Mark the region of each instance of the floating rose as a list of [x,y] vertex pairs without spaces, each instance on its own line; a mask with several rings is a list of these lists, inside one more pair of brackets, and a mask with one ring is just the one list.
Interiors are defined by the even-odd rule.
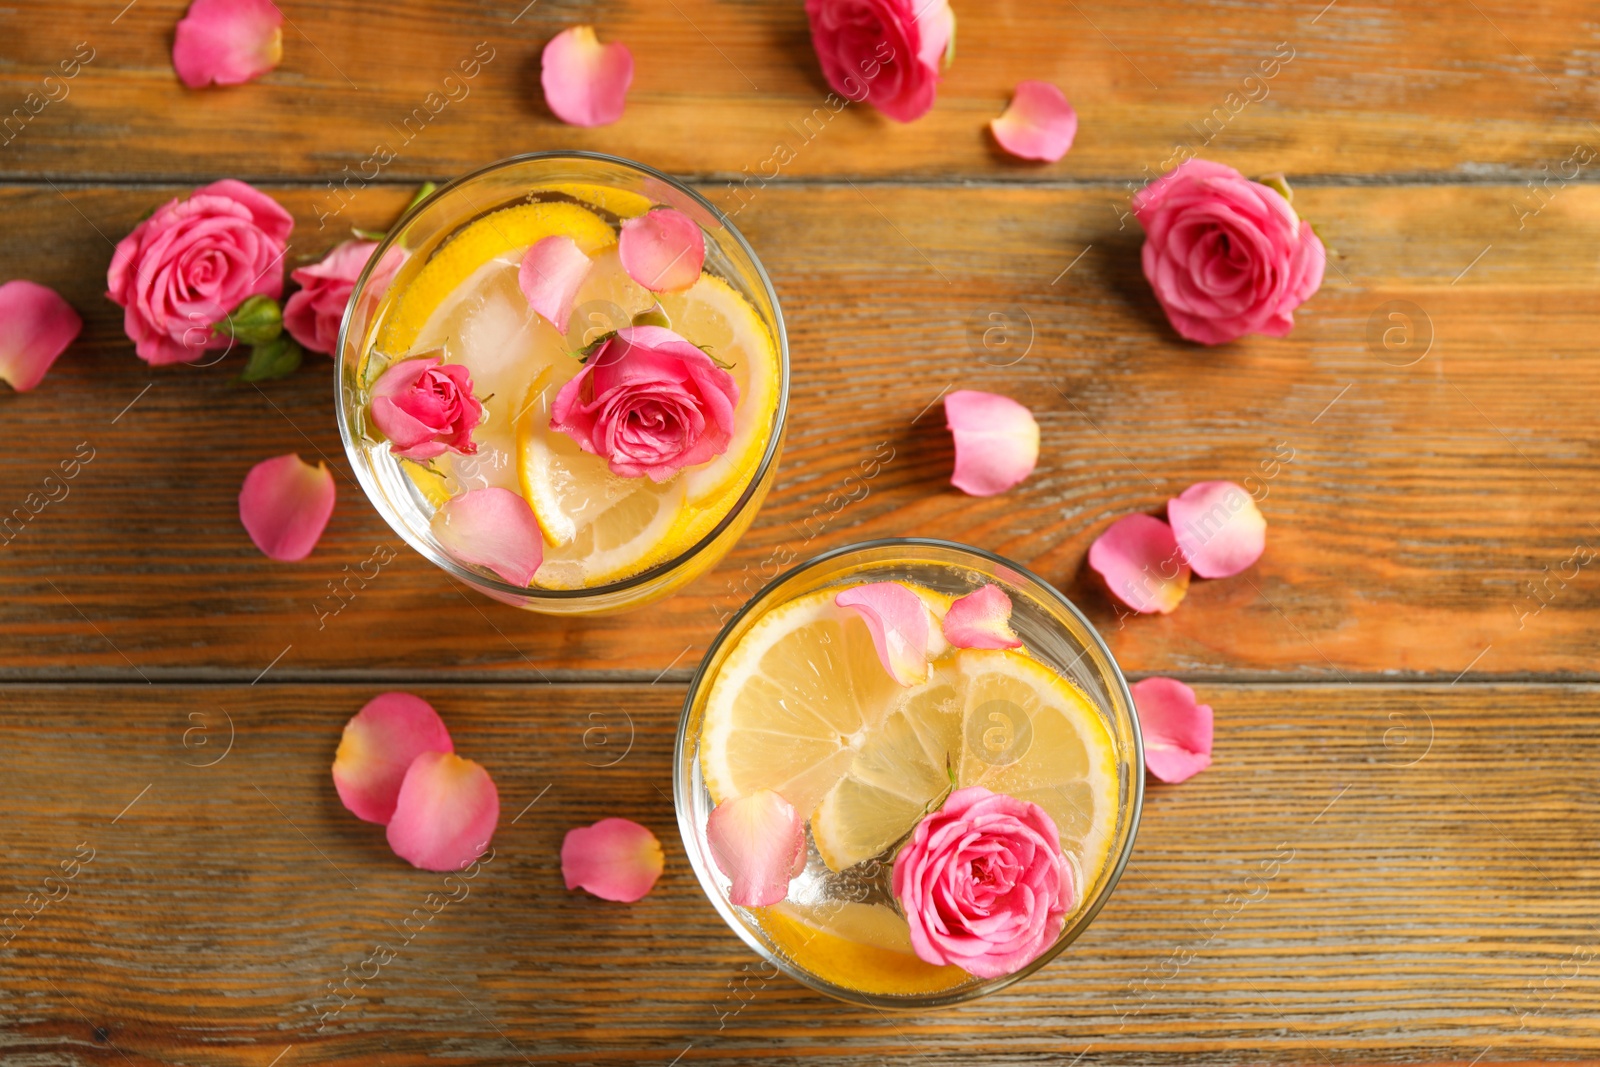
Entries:
[[948,65],[954,46],[955,18],[947,0],[805,0],[813,44],[826,79],[836,92],[858,103],[863,100],[896,121],[909,122],[920,117],[933,106],[942,67]]
[[464,562],[487,567],[508,583],[527,587],[542,562],[544,539],[536,517],[526,500],[519,494],[501,487],[486,487],[468,491],[447,501],[432,517],[431,527],[440,544],[454,557]]
[[1164,677],[1152,677],[1130,686],[1138,716],[1144,745],[1145,767],[1160,781],[1178,784],[1210,766],[1213,740],[1213,711],[1210,706],[1198,703],[1193,689],[1180,681]]
[[622,477],[648,477],[657,482],[667,481],[682,468],[704,463],[723,453],[730,443],[739,391],[732,377],[699,348],[662,326],[627,326],[608,338],[589,356],[583,369],[560,389],[552,407],[551,428],[570,436],[583,450],[605,458],[612,473]]
[[627,819],[607,818],[588,826],[568,830],[560,852],[563,877],[567,889],[582,888],[596,897],[617,902],[632,902],[643,898],[653,887],[664,870],[664,855],[659,841],[649,829]]
[[698,224],[688,216],[671,208],[655,208],[643,215],[628,219],[621,226],[618,242],[619,259],[630,278],[647,289],[656,292],[686,290],[699,280],[705,256],[704,236]]
[[153,366],[192,361],[208,349],[228,348],[234,341],[212,330],[249,297],[261,294],[276,300],[283,292],[282,260],[293,225],[293,217],[269,197],[245,183],[229,179],[203,186],[187,199],[174,199],[158,208],[117,244],[107,275],[108,297],[124,309],[124,328],[140,357]]
[[307,349],[331,355],[336,347],[339,329],[356,281],[376,248],[376,242],[351,240],[339,244],[318,263],[291,271],[291,278],[302,287],[289,296],[282,309],[283,326],[298,343]]
[[1299,219],[1286,196],[1275,187],[1249,180],[1229,166],[1192,158],[1136,193],[1131,209],[1147,233],[1142,252],[1143,271],[1174,328],[1186,339],[1209,345],[1227,343],[1252,332],[1281,337],[1291,332],[1294,310],[1320,288],[1326,259],[1324,247],[1310,226]]
[[1190,567],[1184,560],[1171,527],[1160,519],[1139,512],[1117,520],[1091,544],[1088,556],[1089,565],[1104,578],[1111,593],[1135,612],[1168,614],[1175,609],[1187,593],[1191,575]]
[[923,599],[900,582],[885,581],[854,586],[835,596],[836,606],[854,609],[866,624],[881,662],[887,671],[900,685],[908,687],[926,682],[929,675],[931,613]]
[[395,854],[418,868],[433,871],[462,870],[485,851],[496,828],[500,809],[497,789],[487,771],[478,764],[449,752],[427,751],[416,756],[405,773],[387,829],[387,841]]
[[448,452],[470,455],[478,450],[471,434],[482,418],[482,405],[473,395],[470,373],[464,365],[445,363],[442,355],[431,354],[399,361],[385,370],[372,387],[371,414],[376,428],[388,438],[392,455],[421,462]]
[[403,780],[412,762],[424,752],[453,752],[453,742],[441,718],[428,702],[406,692],[387,692],[374,697],[346,724],[335,757],[332,772],[337,791],[345,807],[362,820],[386,826],[393,816]]
[[563,235],[554,235],[538,241],[525,254],[520,266],[518,277],[519,286],[530,307],[564,335],[567,331],[573,302],[577,292],[592,267],[592,261],[571,238]]
[[62,352],[76,339],[82,328],[82,320],[73,308],[52,289],[27,280],[14,280],[0,286],[0,377],[18,392],[30,391],[39,383]]
[[254,543],[267,557],[281,561],[298,561],[310,554],[325,528],[334,507],[336,495],[333,477],[324,463],[313,466],[302,461],[297,454],[287,454],[257,463],[246,476],[239,494],[239,518]]
[[773,790],[761,790],[717,805],[707,820],[707,842],[718,869],[731,879],[729,902],[741,906],[762,906],[775,904],[785,899],[791,879],[804,870],[806,859],[804,821],[789,802]]
[[1062,158],[1072,146],[1078,126],[1077,113],[1059,88],[1047,82],[1030,80],[1019,83],[1010,104],[1001,116],[991,121],[990,128],[997,142],[1005,151],[1020,158],[1054,162]]
[[952,792],[939,811],[924,818],[894,860],[891,884],[909,923],[911,944],[918,958],[935,965],[955,965],[982,979],[1009,976],[1052,947],[1077,899],[1073,872],[1061,849],[1058,829],[1039,806],[975,786]]
[[942,622],[943,633],[950,645],[962,648],[989,649],[1021,648],[1022,643],[1009,624],[1013,604],[1003,589],[993,583],[984,585],[953,602]]
[[282,26],[284,17],[272,0],[194,0],[185,17],[177,23],[172,56],[174,68],[182,82],[189,88],[200,88],[212,84],[227,86],[245,83],[275,68],[282,59]]
[[1037,464],[1040,437],[1037,422],[1026,407],[1005,396],[973,390],[956,390],[944,398],[947,425],[954,437],[955,461],[951,482],[957,488],[973,496],[990,496],[1003,492],[1024,480]]
[[1224,481],[1196,483],[1168,502],[1167,512],[1179,549],[1195,573],[1205,578],[1226,578],[1240,573],[1255,563],[1264,553],[1266,522],[1251,494],[1236,483]]
[[622,43],[600,44],[592,26],[584,25],[567,28],[550,41],[542,52],[541,83],[547,104],[558,119],[572,125],[590,127],[611,124],[623,114],[625,96],[633,78],[633,61],[630,50]]

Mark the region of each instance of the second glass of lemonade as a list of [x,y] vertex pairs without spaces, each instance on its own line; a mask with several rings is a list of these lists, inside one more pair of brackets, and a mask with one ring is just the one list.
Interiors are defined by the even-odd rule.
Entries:
[[[435,564],[491,597],[532,610],[562,615],[624,611],[666,596],[712,566],[748,528],[776,474],[789,388],[787,340],[775,293],[754,252],[718,209],[666,175],[624,160],[590,153],[546,153],[511,158],[452,182],[413,208],[378,246],[358,283],[340,335],[338,370],[340,432],[364,490],[397,533]],[[605,339],[638,326],[661,328],[707,354],[737,391],[725,447],[713,459],[685,466],[663,479],[618,468],[556,425],[555,401]],[[527,501],[543,537],[542,560],[526,584],[463,558],[441,534],[441,512],[456,497],[486,487],[507,490]],[[426,444],[401,458],[374,418],[375,388],[389,370],[408,361],[442,369],[432,377],[446,393],[470,381],[450,403],[477,404],[470,446],[464,449]],[[703,270],[670,291],[656,291],[635,281],[620,259],[617,239],[626,223],[662,209],[692,222],[704,240]],[[574,296],[565,332],[533,309],[518,277],[529,248],[552,237],[569,239],[592,261]]]

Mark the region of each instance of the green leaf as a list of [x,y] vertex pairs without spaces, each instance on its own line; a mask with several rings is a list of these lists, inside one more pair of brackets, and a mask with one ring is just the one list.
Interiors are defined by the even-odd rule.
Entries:
[[599,336],[583,348],[570,353],[582,364],[615,336],[617,331],[610,331]]
[[1293,192],[1282,172],[1263,176],[1258,179],[1259,183],[1267,186],[1280,194],[1287,201],[1292,203]]
[[671,322],[663,309],[658,304],[650,309],[638,313],[633,316],[631,322],[632,326],[656,326],[667,329],[671,329]]
[[402,213],[408,212],[437,190],[437,186],[434,182],[429,181],[423,183],[418,190]]
[[942,59],[942,70],[948,70],[954,62],[956,54],[957,24],[953,11],[951,17],[951,32]]
[[292,374],[300,365],[304,354],[300,345],[287,335],[280,335],[272,340],[254,345],[251,350],[249,360],[238,380],[242,382],[256,382],[280,379]]
[[262,294],[247,299],[213,328],[216,336],[229,338],[241,344],[260,345],[277,339],[282,331],[281,308],[275,300]]
[[380,231],[368,230],[357,227],[352,227],[351,232],[355,237],[361,240],[376,241],[381,241],[386,235],[386,231]]

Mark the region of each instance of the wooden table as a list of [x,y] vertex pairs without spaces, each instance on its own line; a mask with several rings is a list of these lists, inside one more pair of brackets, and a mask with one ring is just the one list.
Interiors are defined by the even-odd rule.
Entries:
[[[0,1062],[7,1064],[634,1064],[1504,1063],[1600,1058],[1600,677],[1594,661],[1600,606],[1596,528],[1600,187],[1556,176],[1578,146],[1595,146],[1595,10],[1575,2],[1313,0],[1292,4],[957,1],[960,52],[931,115],[903,128],[852,106],[808,140],[800,131],[825,94],[798,1],[288,3],[283,66],[242,89],[188,93],[173,78],[168,52],[183,0],[61,0],[5,10],[0,82],[9,112],[62,60],[93,51],[68,89],[0,146],[0,274],[56,286],[85,316],[84,334],[35,393],[0,396],[9,459],[0,469],[0,508],[12,512],[73,454],[94,458],[0,550],[0,906],[59,895],[0,947]],[[771,271],[790,325],[794,372],[788,443],[775,490],[744,542],[710,575],[651,612],[575,623],[520,613],[467,592],[404,548],[353,484],[334,426],[331,366],[317,356],[288,381],[239,386],[232,367],[150,369],[136,359],[102,290],[112,245],[154,204],[221,176],[256,181],[297,215],[291,261],[316,259],[353,225],[383,228],[416,188],[519,151],[604,149],[687,176],[731,211]],[[689,671],[778,549],[803,556],[868,537],[946,535],[1023,560],[1086,608],[1130,673],[1182,676],[1217,710],[1216,764],[1187,785],[1150,787],[1134,860],[1109,906],[1077,946],[1031,981],[965,1008],[897,1016],[837,1004],[764,972],[705,902],[683,855],[668,798],[672,736]],[[1284,170],[1335,257],[1291,336],[1205,349],[1178,341],[1142,280],[1128,191],[1171,160],[1178,145],[1256,173]],[[505,806],[493,863],[337,1016],[326,994],[438,886],[341,809],[327,773],[342,724],[372,693],[401,686],[427,697],[498,780]],[[1198,583],[1172,617],[1119,619],[1083,561],[1106,524],[1207,478],[1256,479],[1270,524],[1267,556],[1240,579]],[[952,452],[935,400],[952,386],[1007,392],[1033,408],[1044,434],[1040,469],[1016,492],[980,501],[948,486]],[[340,501],[319,549],[301,565],[264,560],[239,527],[235,493],[253,462],[291,450],[330,461]],[[623,121],[595,131],[557,125],[537,92],[538,49],[560,27],[585,20],[632,46],[638,70]],[[666,875],[642,903],[616,906],[562,888],[557,848],[566,829],[611,814],[643,821],[667,845]],[[997,154],[984,128],[1025,76],[1059,82],[1083,118],[1077,147],[1057,166],[1024,165]],[[481,42],[493,53],[469,91],[405,139],[404,121]],[[330,586],[382,544],[399,554],[342,612],[318,625]],[[332,191],[383,143],[397,155],[374,181],[351,181],[345,208]],[[844,480],[885,441],[895,452],[862,499]],[[1260,62],[1283,60],[1264,97],[1230,111]],[[750,180],[781,144],[794,155],[773,181]],[[1255,892],[1244,879],[1276,856],[1278,874]]]

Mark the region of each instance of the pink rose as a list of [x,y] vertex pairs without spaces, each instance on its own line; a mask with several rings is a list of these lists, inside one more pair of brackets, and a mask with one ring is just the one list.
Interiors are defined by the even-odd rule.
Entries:
[[387,369],[373,385],[371,405],[372,421],[389,441],[391,455],[422,462],[449,451],[469,455],[478,450],[471,433],[482,418],[482,405],[472,394],[472,382],[466,366],[444,363],[441,355],[430,355],[399,361]]
[[1273,188],[1247,179],[1231,167],[1192,158],[1135,194],[1131,209],[1147,233],[1142,255],[1144,273],[1177,332],[1187,339],[1205,344],[1225,344],[1251,332],[1283,337],[1293,328],[1292,312],[1321,286],[1326,251],[1310,226],[1299,219],[1286,198]]
[[981,978],[998,978],[1014,973],[1052,946],[1064,927],[1065,915],[1075,904],[1074,872],[1061,852],[1058,831],[1050,818],[1039,806],[975,786],[953,792],[939,811],[924,818],[895,859],[891,882],[909,924],[911,945],[920,959],[936,965],[956,965]]
[[241,181],[223,180],[199,189],[186,200],[175,199],[162,206],[117,244],[107,275],[108,297],[124,309],[124,328],[140,357],[154,366],[194,360],[205,350],[228,347],[232,340],[214,335],[211,329],[250,296],[280,297],[283,286],[281,263],[294,219],[269,197]]
[[856,102],[864,100],[891,118],[907,123],[922,116],[933,105],[941,66],[956,24],[947,0],[805,0],[813,43],[827,81],[838,93]]
[[331,354],[336,346],[339,329],[356,280],[376,247],[376,242],[351,240],[339,244],[319,263],[292,271],[291,278],[302,287],[287,299],[282,312],[284,328],[306,349]]
[[560,389],[552,408],[551,428],[569,435],[584,450],[606,458],[611,472],[622,477],[649,476],[654,482],[666,481],[681,468],[706,462],[725,451],[731,438],[739,389],[728,372],[718,367],[704,351],[667,329],[655,325],[622,328],[590,356],[583,370]]

